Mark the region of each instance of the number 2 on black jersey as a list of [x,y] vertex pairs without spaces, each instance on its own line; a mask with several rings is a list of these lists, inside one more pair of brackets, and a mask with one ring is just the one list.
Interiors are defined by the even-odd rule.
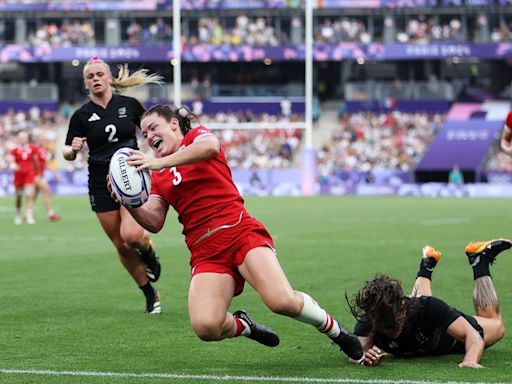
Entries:
[[119,138],[115,137],[117,130],[116,126],[113,124],[108,124],[105,128],[105,132],[108,133],[109,133],[108,142],[118,142],[119,140]]

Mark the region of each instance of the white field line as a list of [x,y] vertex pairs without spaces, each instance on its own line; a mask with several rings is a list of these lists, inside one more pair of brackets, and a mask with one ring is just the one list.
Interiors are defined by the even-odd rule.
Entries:
[[[250,382],[269,382],[316,383],[343,383],[366,384],[491,384],[491,382],[474,382],[452,381],[434,381],[418,380],[396,379],[367,379],[345,378],[326,378],[304,377],[252,376],[222,375],[213,375],[158,373],[141,373],[119,372],[72,371],[36,370],[6,369],[0,369],[0,374],[15,375],[65,376],[86,377],[115,378],[141,378],[185,380],[206,380],[232,383],[237,381]],[[494,384],[508,384],[495,382]]]

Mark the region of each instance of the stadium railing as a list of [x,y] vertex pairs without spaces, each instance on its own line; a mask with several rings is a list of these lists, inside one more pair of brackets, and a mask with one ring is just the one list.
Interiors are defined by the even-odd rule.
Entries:
[[23,83],[8,83],[6,84],[0,84],[0,100],[17,101],[49,102],[48,101],[56,102],[59,101],[57,84],[51,83],[40,83],[35,85]]

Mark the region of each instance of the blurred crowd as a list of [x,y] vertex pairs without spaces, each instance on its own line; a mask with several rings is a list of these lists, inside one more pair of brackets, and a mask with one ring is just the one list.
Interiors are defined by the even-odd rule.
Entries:
[[[285,115],[254,114],[249,111],[239,111],[226,113],[220,112],[213,115],[201,114],[199,122],[207,127],[212,123],[219,124],[225,124],[228,128],[239,123],[259,123],[264,125],[264,129],[231,129],[213,130],[219,137],[227,155],[230,167],[248,169],[255,168],[287,168],[293,165],[294,156],[301,144],[302,129],[275,129],[271,126],[276,123],[280,123],[304,121],[304,116],[296,114]],[[71,112],[58,112],[42,111],[35,106],[26,112],[10,109],[6,114],[0,115],[0,170],[6,170],[11,168],[8,154],[16,144],[16,133],[22,130],[29,132],[33,142],[44,146],[52,156],[51,165],[55,169],[59,163],[68,171],[86,169],[88,158],[86,148],[79,153],[76,160],[72,162],[63,162],[55,152],[59,141],[63,141],[65,132]]]
[[[396,41],[400,43],[406,43],[410,42],[415,43],[426,43],[438,41],[463,42],[467,40],[462,31],[462,25],[460,19],[454,18],[445,22],[436,22],[433,18],[420,17],[409,19],[404,30],[399,30],[396,35]],[[392,22],[390,19],[388,22]]]
[[257,45],[267,45],[276,46],[281,44],[274,30],[272,18],[260,17],[249,17],[242,12],[235,20],[233,26],[228,23],[224,23],[218,17],[204,18],[200,18],[198,22],[197,31],[193,31],[187,39],[190,44],[211,44],[215,45],[226,44],[238,45],[242,44]]
[[337,44],[341,42],[355,42],[365,44],[372,42],[372,36],[367,32],[365,23],[362,20],[353,18],[351,19],[345,17],[335,20],[328,18],[324,19],[321,23],[318,24],[314,31],[314,41],[318,43],[333,44]]
[[37,28],[28,31],[28,40],[31,45],[39,48],[50,47],[67,47],[79,45],[82,46],[89,46],[95,44],[95,35],[92,23],[76,20],[71,22],[65,21],[60,25],[53,23],[44,23]]
[[318,164],[321,175],[329,175],[339,168],[348,171],[361,171],[365,172],[377,169],[389,169],[403,171],[412,171],[443,124],[445,116],[441,115],[413,114],[394,111],[395,112],[378,114],[370,113],[345,114],[340,120],[339,127],[333,131],[330,138],[318,152]]
[[280,116],[265,114],[255,115],[249,112],[241,112],[237,113],[218,113],[214,115],[203,115],[200,120],[201,124],[207,127],[212,123],[222,123],[228,126],[240,123],[260,123],[269,128],[261,129],[231,129],[213,130],[218,136],[225,151],[229,166],[233,168],[246,169],[286,168],[299,166],[294,161],[301,144],[303,130],[294,128],[286,129],[277,129],[272,127],[273,124],[280,123],[304,121],[304,116],[293,114],[289,116]]
[[[505,17],[497,18],[482,14],[467,18],[448,16],[414,15],[406,17],[387,16],[378,21],[363,17],[337,17],[317,18],[314,27],[314,43],[335,44],[350,42],[365,44],[375,42],[394,43],[426,43],[439,41],[460,42],[470,41],[477,42],[505,42],[512,41],[512,19]],[[269,46],[304,43],[304,23],[302,17],[294,16],[285,20],[270,16],[249,16],[241,11],[238,15],[220,18],[216,16],[195,18],[184,22],[185,42],[190,45],[201,44],[219,45],[224,44],[239,45],[243,44]],[[106,29],[102,24],[94,25],[98,21],[75,20],[66,20],[59,22],[44,22],[38,25],[29,25],[26,41],[36,47],[52,47],[87,46],[105,43],[103,34],[96,36],[95,30]],[[121,20],[121,44],[148,46],[172,43],[172,31],[171,20],[162,18],[150,19],[139,19]],[[0,20],[0,43],[3,39],[5,27],[4,21]]]
[[152,45],[167,44],[172,41],[172,28],[170,24],[165,22],[162,17],[145,24],[134,19],[125,30],[126,36],[125,40],[127,40],[130,45]]
[[506,172],[512,172],[512,157],[511,157],[504,153],[498,145],[496,145],[489,154],[487,162],[485,167],[487,171]]
[[[318,167],[320,175],[326,176],[331,175],[338,170],[367,172],[383,169],[409,172],[413,170],[444,123],[445,115],[438,114],[408,113],[395,111],[387,113],[345,113],[339,120],[339,125],[318,151]],[[277,128],[277,126],[289,122],[294,123],[304,121],[304,116],[297,114],[285,115],[254,114],[249,111],[221,112],[211,115],[205,114],[200,116],[199,123],[207,127],[223,125],[228,129],[211,129],[218,136],[225,151],[230,168],[241,169],[298,168],[300,150],[303,143],[303,130],[295,128]],[[34,142],[44,146],[53,157],[50,161],[50,168],[56,169],[59,163],[69,171],[86,168],[87,158],[86,151],[82,151],[74,162],[64,163],[55,157],[60,155],[55,153],[58,141],[63,141],[63,131],[58,131],[57,127],[66,128],[69,115],[46,110],[42,111],[34,105],[28,112],[9,110],[4,114],[0,114],[0,170],[10,169],[8,153],[16,144],[16,133],[21,130],[29,132]],[[496,146],[490,152],[486,166],[486,171],[499,171],[512,172],[512,158],[506,155]],[[259,123],[265,129],[253,129],[235,128],[240,123]]]
[[431,16],[419,15],[410,17],[406,20],[397,20],[390,16],[384,18],[382,28],[377,28],[379,33],[370,34],[366,22],[361,19],[344,17],[337,19],[328,18],[319,23],[315,31],[315,42],[322,43],[337,44],[343,42],[353,42],[367,44],[372,42],[399,43],[426,43],[443,41],[456,42],[472,41],[477,42],[503,42],[512,40],[512,20],[504,20],[490,24],[487,15],[477,15],[467,26],[467,33],[464,32],[462,20],[456,17],[452,17],[445,20],[440,20]]
[[407,24],[405,30],[399,32],[396,37],[397,41],[403,43],[409,42],[424,43],[435,41],[443,41],[462,42],[466,41],[483,42],[492,42],[496,43],[501,42],[510,41],[512,38],[510,27],[512,26],[511,22],[502,21],[493,23],[493,25],[489,25],[489,19],[484,15],[477,15],[467,27],[468,33],[467,37],[463,31],[461,18],[452,18],[443,22],[437,22],[431,17],[422,16],[410,19]]

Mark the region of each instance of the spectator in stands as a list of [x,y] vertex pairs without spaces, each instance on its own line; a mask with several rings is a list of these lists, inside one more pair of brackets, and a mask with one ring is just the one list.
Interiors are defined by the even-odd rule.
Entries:
[[141,24],[134,20],[131,24],[127,27],[126,32],[128,39],[129,44],[134,46],[139,45],[140,41],[140,35],[142,31],[142,29]]
[[34,122],[38,122],[41,116],[41,112],[40,108],[36,105],[32,105],[30,109],[29,110],[29,120],[33,121]]
[[458,165],[454,165],[452,169],[450,170],[448,179],[448,183],[451,185],[456,186],[460,186],[464,184],[464,179],[463,174],[460,169]]
[[450,171],[448,177],[448,189],[457,197],[462,197],[464,193],[464,191],[462,187],[464,183],[464,178],[463,174],[458,165],[454,165]]
[[510,23],[508,24],[505,22],[500,22],[499,26],[494,28],[491,34],[491,41],[494,42],[510,42],[512,39],[512,28],[510,28]]
[[292,103],[288,97],[284,97],[280,102],[281,114],[285,119],[286,120],[288,120],[292,112]]
[[192,112],[197,116],[198,116],[202,115],[203,111],[203,104],[200,97],[196,97],[192,105]]
[[291,44],[296,44],[294,45],[301,44],[303,41],[303,31],[302,18],[296,16],[292,18],[291,25],[291,31],[289,32],[289,36]]

